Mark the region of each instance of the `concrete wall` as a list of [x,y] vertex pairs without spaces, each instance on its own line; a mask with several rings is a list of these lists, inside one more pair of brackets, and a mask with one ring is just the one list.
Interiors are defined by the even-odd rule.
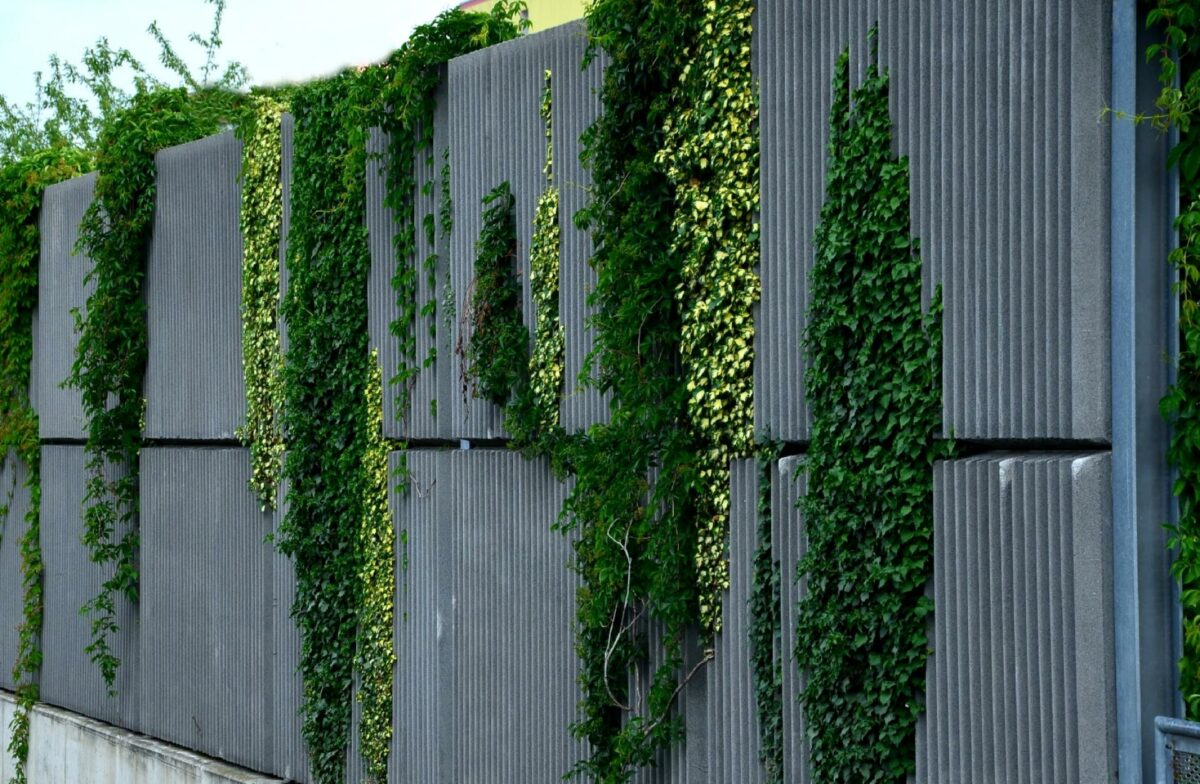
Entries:
[[[773,539],[782,574],[785,781],[809,783],[800,676],[793,663],[795,607],[804,587],[793,579],[805,546],[798,469],[808,437],[801,350],[813,232],[822,199],[832,64],[844,45],[852,46],[855,82],[864,74],[867,28],[879,21],[881,62],[890,69],[897,150],[911,161],[914,235],[920,239],[929,297],[940,283],[945,304],[944,430],[966,444],[965,457],[936,467],[934,605],[925,720],[919,730],[916,781],[1106,781],[1115,769],[1110,448],[1109,125],[1095,120],[1108,94],[1110,20],[1104,4],[1027,0],[1007,5],[951,0],[819,2],[760,0],[755,58],[762,89],[762,301],[756,317],[755,425],[788,442],[788,456],[772,466]],[[562,423],[574,432],[606,419],[607,400],[575,383],[589,350],[590,237],[571,220],[588,196],[578,136],[598,114],[603,59],[582,70],[582,26],[572,24],[453,60],[440,87],[433,165],[418,161],[418,180],[440,176],[443,149],[450,152],[454,231],[429,245],[420,230],[417,261],[438,254],[432,286],[419,269],[419,304],[437,300],[436,322],[418,318],[418,361],[437,348],[403,412],[386,389],[384,435],[416,442],[390,462],[408,461],[413,481],[390,489],[399,551],[408,568],[398,573],[392,782],[554,781],[587,751],[566,732],[578,702],[571,540],[550,531],[567,491],[543,466],[502,450],[452,447],[505,436],[497,408],[462,396],[459,358],[484,194],[504,179],[515,189],[525,320],[531,325],[528,254],[545,150],[537,108],[546,68],[553,72],[555,158],[563,245],[560,306],[567,347]],[[95,176],[50,187],[44,200],[34,390],[43,441],[42,544],[46,562],[42,692],[46,703],[290,780],[308,781],[300,724],[299,635],[289,613],[296,592],[293,565],[264,540],[283,513],[262,513],[247,488],[248,454],[229,442],[245,414],[241,375],[237,139],[229,132],[158,155],[158,206],[147,279],[150,327],[146,436],[157,441],[141,455],[142,602],[118,607],[119,697],[109,698],[85,652],[89,622],[77,612],[103,581],[80,542],[85,474],[80,396],[60,387],[74,357],[73,309],[85,303],[88,259],[71,254]],[[761,781],[747,635],[758,487],[754,465],[741,460],[732,467],[731,585],[716,657],[679,699],[689,736],[636,778],[642,784]],[[368,161],[369,330],[388,379],[396,370],[393,225],[378,157]],[[6,686],[19,620],[17,546],[20,484],[0,544],[0,686]],[[43,710],[33,729],[65,760],[99,731]],[[291,198],[293,120],[284,117],[284,260]],[[418,213],[437,212],[438,198],[417,188]],[[347,781],[363,779],[355,745],[347,762]],[[386,139],[374,132],[370,150],[382,154]],[[1167,476],[1158,463],[1143,466],[1148,476]]]

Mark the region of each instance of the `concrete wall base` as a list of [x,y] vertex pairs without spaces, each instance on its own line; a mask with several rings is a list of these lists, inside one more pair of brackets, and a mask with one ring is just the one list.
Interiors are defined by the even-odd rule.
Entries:
[[[34,708],[31,719],[30,750],[27,771],[29,784],[284,784],[283,780],[245,770],[166,743],[51,706],[39,705]],[[8,782],[15,774],[15,763],[7,753],[11,721],[17,707],[12,693],[0,691],[0,782]]]

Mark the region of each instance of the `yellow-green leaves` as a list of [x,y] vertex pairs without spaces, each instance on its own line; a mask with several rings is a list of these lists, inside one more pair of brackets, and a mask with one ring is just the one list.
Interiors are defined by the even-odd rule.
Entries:
[[237,431],[238,439],[250,449],[251,471],[250,486],[264,508],[274,508],[284,446],[280,413],[283,402],[282,365],[278,319],[280,288],[279,248],[282,217],[281,150],[281,118],[285,107],[281,102],[268,96],[256,96],[252,99],[249,116],[240,130],[243,143],[241,228],[244,241],[244,254],[242,284],[243,366],[246,395],[246,424]]

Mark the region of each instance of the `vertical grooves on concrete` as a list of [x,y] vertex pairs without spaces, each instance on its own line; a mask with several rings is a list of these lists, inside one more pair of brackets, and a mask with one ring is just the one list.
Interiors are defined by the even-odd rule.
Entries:
[[273,723],[269,708],[272,698],[271,614],[273,546],[264,540],[272,530],[273,515],[262,512],[248,489],[249,461],[246,449],[150,448],[142,453],[141,549],[141,720],[144,733],[253,769],[268,770],[274,768]]
[[797,566],[806,551],[806,540],[802,515],[796,504],[806,491],[804,474],[797,476],[796,472],[802,457],[789,457],[779,461],[772,475],[772,533],[776,559],[780,565],[780,594],[782,609],[782,625],[784,781],[800,784],[811,784],[808,762],[809,754],[804,718],[798,697],[803,685],[794,656],[796,637],[796,608],[803,595],[803,586],[796,583]]
[[29,490],[25,485],[28,475],[27,468],[17,457],[15,452],[9,451],[0,465],[0,620],[0,683],[0,688],[15,690],[16,685],[12,672],[16,661],[20,626],[23,621],[23,579],[21,563],[21,543],[28,529],[25,518],[30,502]]
[[91,560],[81,541],[83,531],[82,508],[86,478],[83,446],[43,446],[42,451],[42,475],[41,542],[44,565],[44,621],[42,643],[41,700],[127,729],[140,730],[138,709],[139,685],[139,611],[124,600],[117,600],[117,622],[121,630],[111,641],[112,652],[122,661],[114,684],[119,696],[110,699],[100,674],[83,649],[91,642],[90,619],[80,615],[79,608],[96,596],[106,575]]
[[998,781],[1021,782],[1061,781],[1070,782],[1111,781],[1115,771],[1111,598],[1103,589],[1111,583],[1108,485],[1109,455],[1048,453],[1040,455],[988,456],[939,463],[935,470],[935,516],[934,631],[927,677],[927,715],[920,728],[918,782]]
[[366,219],[371,262],[367,292],[369,317],[368,324],[371,347],[378,350],[384,383],[383,398],[383,431],[388,437],[402,438],[410,434],[409,416],[411,408],[397,412],[397,388],[390,383],[397,373],[399,359],[399,343],[390,333],[390,326],[398,315],[397,298],[391,282],[398,267],[394,246],[395,229],[394,212],[383,203],[388,192],[386,175],[388,138],[379,128],[371,128],[367,143],[366,180]]
[[[851,46],[852,83],[862,78],[867,57],[866,28],[879,20],[881,63],[889,69],[897,151],[911,160],[913,233],[920,240],[928,285],[944,287],[944,416],[958,437],[985,439],[1018,438],[1106,439],[1108,435],[1107,273],[1104,234],[1108,125],[1094,119],[1105,102],[1099,84],[1108,64],[1103,14],[1079,0],[1064,4],[1025,0],[1006,10],[989,3],[929,0],[899,18],[889,6],[867,2],[802,4],[764,0],[758,9],[762,92],[762,299],[756,344],[756,424],[787,440],[806,440],[801,344],[807,295],[805,276],[813,261],[812,239],[823,197],[833,62],[844,47]],[[1078,285],[1086,294],[1087,309],[1070,306]]]
[[[272,712],[275,725],[273,736],[274,773],[299,782],[310,782],[307,753],[303,742],[301,711],[303,699],[303,682],[299,670],[301,643],[301,634],[290,612],[296,597],[296,582],[294,562],[275,548],[271,555],[272,563],[273,600],[271,610],[273,644],[270,654],[273,660],[270,676],[272,680]],[[284,481],[279,490],[274,525],[276,530],[286,515],[287,485]]]
[[84,278],[91,268],[91,261],[84,255],[72,255],[79,238],[80,222],[94,195],[96,175],[90,174],[48,187],[45,191],[39,220],[40,236],[38,311],[34,351],[36,357],[35,406],[40,416],[40,434],[41,438],[82,439],[86,437],[81,396],[79,390],[62,388],[62,383],[68,376],[75,357],[78,340],[71,310],[77,308],[84,316],[87,295],[93,287],[84,285]]
[[241,283],[243,248],[239,223],[241,195],[239,181],[242,145],[231,130],[221,134],[165,150],[157,154],[157,190],[154,227],[145,281],[148,316],[149,357],[144,388],[147,401],[145,433],[150,438],[230,439],[246,417],[241,348]]

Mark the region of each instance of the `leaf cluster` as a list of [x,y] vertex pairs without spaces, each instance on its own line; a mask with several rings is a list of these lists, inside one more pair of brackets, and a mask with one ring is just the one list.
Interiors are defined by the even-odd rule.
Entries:
[[887,74],[880,71],[874,51],[862,85],[850,93],[848,52],[842,52],[834,73],[825,199],[815,237],[816,257],[810,280],[810,299],[804,347],[810,361],[804,384],[812,416],[811,443],[802,469],[808,476],[807,493],[801,500],[808,546],[795,577],[806,589],[799,605],[794,655],[804,680],[801,698],[806,714],[814,779],[830,782],[903,782],[914,771],[916,722],[921,712],[927,651],[926,624],[932,608],[924,590],[932,572],[932,461],[948,452],[934,440],[940,427],[940,293],[928,314],[921,311],[921,261],[910,233],[908,161],[893,157]]
[[759,757],[764,771],[764,784],[783,784],[783,701],[782,614],[780,584],[781,566],[775,555],[773,536],[773,508],[772,474],[781,450],[781,443],[764,439],[759,445],[757,458],[758,484],[756,547],[754,555],[751,594],[749,602],[750,618],[749,640],[760,747]]
[[528,332],[521,319],[521,287],[516,270],[517,242],[515,215],[515,199],[506,180],[483,197],[483,224],[477,244],[471,298],[464,318],[469,328],[469,336],[459,348],[462,358],[462,389],[502,407],[506,406],[514,389],[528,384]]

